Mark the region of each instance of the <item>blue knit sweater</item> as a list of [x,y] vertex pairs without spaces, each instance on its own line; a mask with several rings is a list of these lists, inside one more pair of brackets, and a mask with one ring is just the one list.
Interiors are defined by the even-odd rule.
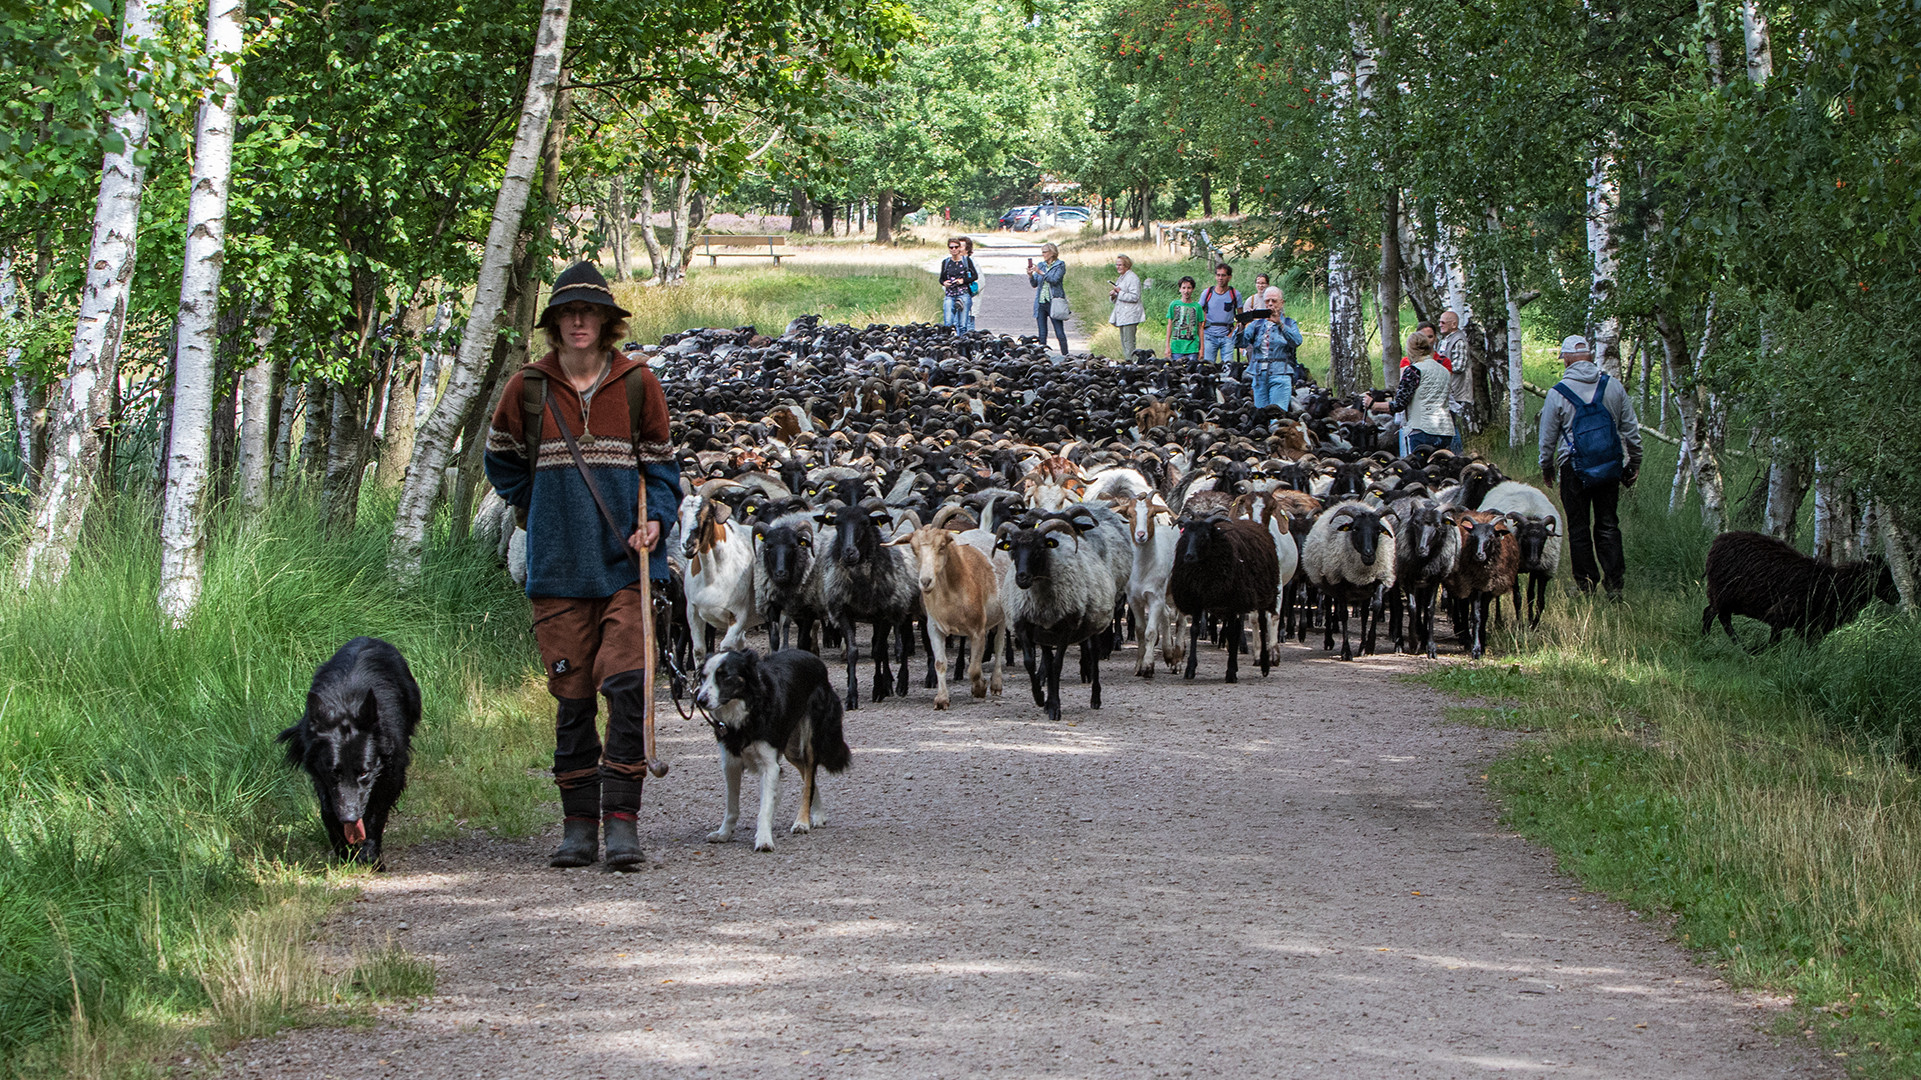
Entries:
[[[526,514],[528,571],[527,592],[529,596],[603,598],[637,581],[626,540],[637,530],[644,482],[647,520],[660,521],[662,540],[676,519],[680,497],[679,468],[671,453],[665,396],[651,372],[643,372],[639,439],[630,432],[624,376],[643,361],[618,355],[606,377],[586,404],[563,373],[554,353],[532,366],[547,374],[547,395],[579,442],[582,455],[620,530],[608,528],[573,461],[550,410],[543,412],[537,468],[526,461],[521,394],[523,373],[509,378],[491,422],[485,459],[487,477],[504,500]],[[657,547],[650,557],[650,577],[659,582],[669,576],[666,552]]]

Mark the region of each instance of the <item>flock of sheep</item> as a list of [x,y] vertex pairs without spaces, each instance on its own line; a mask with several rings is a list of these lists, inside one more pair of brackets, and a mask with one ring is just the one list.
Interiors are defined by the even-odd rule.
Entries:
[[1555,506],[1539,489],[1503,477],[1493,465],[1442,451],[1399,457],[1383,449],[1385,421],[1312,385],[1297,392],[1292,410],[1253,410],[1237,384],[1149,365],[1050,356],[1035,342],[931,326],[825,326],[807,316],[773,339],[747,328],[691,331],[646,348],[668,396],[686,493],[671,544],[683,660],[698,666],[708,649],[742,647],[747,631],[765,625],[774,645],[843,650],[847,708],[858,708],[856,637],[868,626],[872,701],[908,692],[907,660],[920,642],[931,651],[935,708],[947,708],[950,648],[962,647],[974,697],[1001,690],[1001,661],[1021,649],[1037,704],[1059,719],[1061,666],[1073,645],[1094,707],[1100,706],[1100,662],[1129,632],[1139,643],[1135,674],[1152,679],[1157,661],[1193,679],[1203,634],[1225,646],[1227,682],[1236,681],[1242,651],[1267,672],[1280,640],[1319,629],[1328,650],[1339,632],[1342,660],[1375,652],[1385,617],[1393,648],[1436,655],[1435,617],[1444,595],[1460,638],[1476,658],[1485,649],[1490,605],[1505,594],[1536,620],[1561,556]]

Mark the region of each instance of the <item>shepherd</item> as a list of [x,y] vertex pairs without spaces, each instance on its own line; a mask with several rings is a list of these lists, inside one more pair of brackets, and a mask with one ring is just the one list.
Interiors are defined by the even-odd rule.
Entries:
[[[556,710],[553,776],[561,796],[564,836],[549,865],[583,867],[599,859],[604,827],[605,863],[609,870],[633,870],[643,861],[636,826],[644,774],[666,770],[655,761],[651,727],[653,652],[650,582],[665,585],[670,569],[660,541],[679,512],[679,469],[670,447],[668,411],[662,388],[640,354],[614,350],[628,332],[628,317],[595,265],[581,261],[560,274],[537,325],[545,332],[551,351],[509,378],[491,421],[484,466],[492,485],[520,516],[527,532],[527,579],[535,636]],[[609,702],[605,741],[597,729],[597,692]]]

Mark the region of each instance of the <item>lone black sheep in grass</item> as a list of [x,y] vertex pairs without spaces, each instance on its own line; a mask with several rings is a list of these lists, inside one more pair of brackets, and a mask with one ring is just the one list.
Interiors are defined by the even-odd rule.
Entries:
[[421,718],[421,692],[399,650],[385,641],[365,636],[352,639],[315,672],[301,721],[278,734],[278,741],[287,744],[286,760],[308,772],[319,802],[322,820],[335,855],[343,859],[356,859],[382,868],[381,846],[389,813],[405,788],[411,737]]
[[1788,544],[1758,532],[1730,532],[1719,535],[1712,544],[1706,560],[1706,592],[1708,601],[1702,616],[1701,633],[1707,633],[1717,615],[1730,638],[1735,639],[1732,616],[1741,615],[1767,623],[1771,629],[1769,645],[1777,644],[1786,629],[1795,629],[1810,643],[1853,619],[1875,598],[1894,605],[1900,599],[1890,570],[1877,560],[1838,567],[1809,557]]

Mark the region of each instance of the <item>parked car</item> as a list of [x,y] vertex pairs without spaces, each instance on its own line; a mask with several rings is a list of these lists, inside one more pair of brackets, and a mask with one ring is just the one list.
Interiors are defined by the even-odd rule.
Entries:
[[1077,226],[1084,225],[1090,221],[1092,216],[1091,211],[1083,207],[1070,206],[1057,208],[1054,219],[1057,226]]
[[999,218],[997,223],[1000,228],[1019,231],[1027,227],[1038,207],[1029,205],[1010,208]]

